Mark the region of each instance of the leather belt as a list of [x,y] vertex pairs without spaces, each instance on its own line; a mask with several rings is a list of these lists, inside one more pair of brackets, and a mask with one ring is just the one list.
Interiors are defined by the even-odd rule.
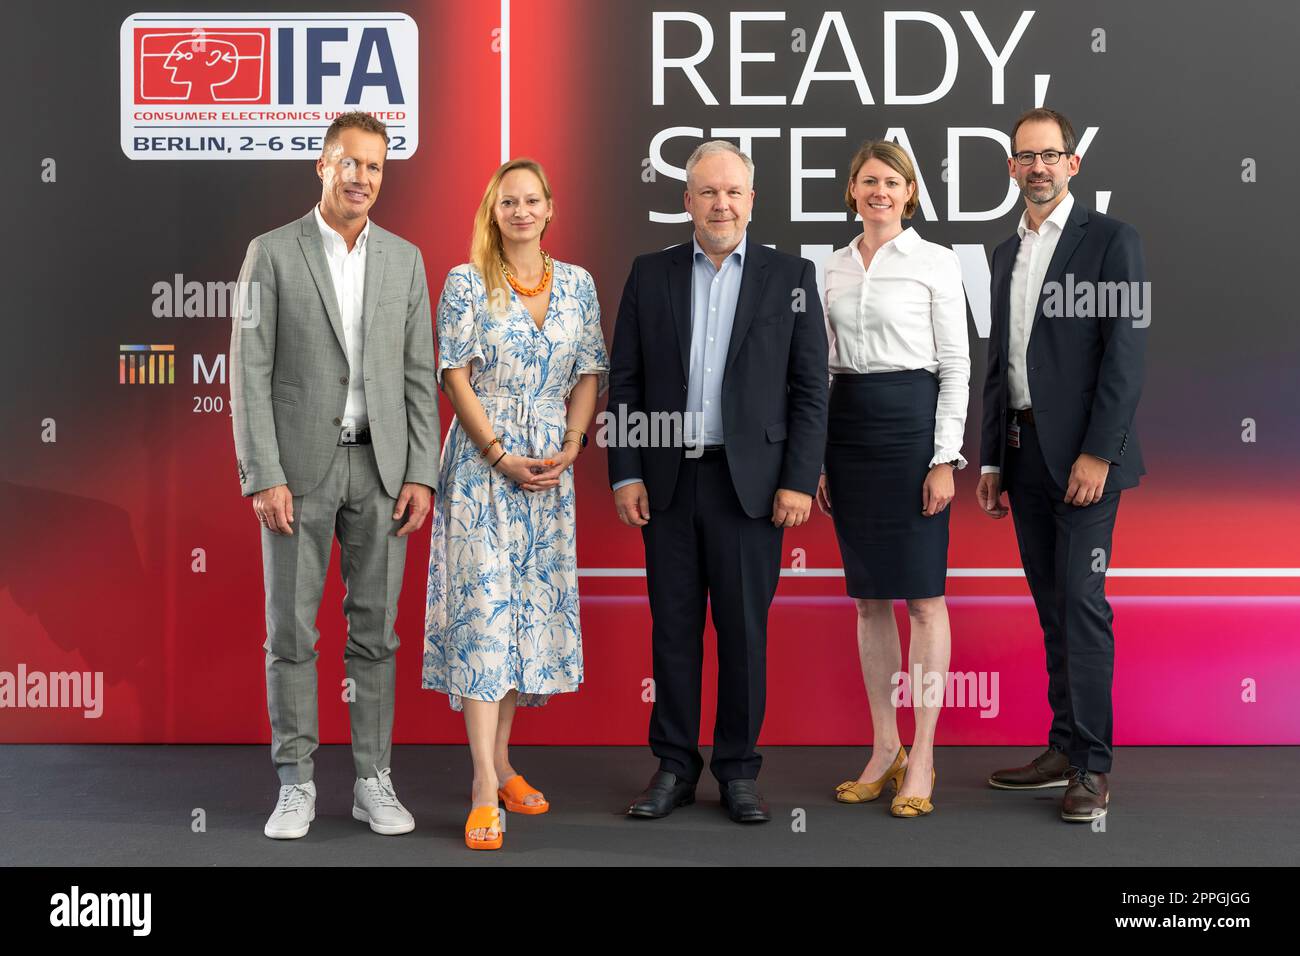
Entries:
[[692,446],[687,448],[687,452],[698,453],[696,454],[691,454],[690,457],[701,458],[708,458],[717,457],[725,455],[725,445],[721,444],[716,445]]
[[342,446],[365,445],[372,445],[371,430],[367,427],[356,428],[350,429],[346,428],[342,430],[337,445]]
[[1035,426],[1035,421],[1032,408],[1027,408],[1018,410],[1014,409],[1009,409],[1008,420],[1022,425]]

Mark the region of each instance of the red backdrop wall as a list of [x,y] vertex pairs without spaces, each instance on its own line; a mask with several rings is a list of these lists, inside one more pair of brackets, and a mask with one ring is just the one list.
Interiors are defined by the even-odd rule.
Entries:
[[[233,279],[249,237],[304,214],[319,195],[311,169],[278,162],[158,164],[127,161],[111,142],[87,144],[49,126],[63,163],[64,192],[32,198],[34,218],[91,216],[91,228],[66,229],[32,255],[15,305],[48,320],[17,327],[13,363],[25,362],[29,385],[6,400],[14,427],[0,497],[0,670],[103,672],[103,714],[90,720],[74,709],[6,707],[0,711],[0,741],[266,742],[263,599],[257,525],[238,489],[228,417],[193,414],[193,390],[123,394],[111,357],[119,342],[167,339],[196,354],[219,355],[228,345],[229,327],[213,321],[166,328],[148,313],[150,282],[175,272]],[[1295,540],[1300,504],[1279,492],[1276,462],[1296,455],[1239,441],[1240,418],[1270,404],[1242,356],[1213,351],[1172,323],[1159,328],[1141,417],[1151,473],[1121,506],[1109,586],[1116,612],[1116,743],[1297,743],[1300,713],[1289,698],[1300,669],[1300,593]],[[688,238],[688,226],[647,226],[647,208],[666,208],[678,184],[642,182],[646,133],[681,122],[671,106],[649,105],[649,7],[558,0],[518,0],[510,6],[509,152],[544,162],[558,202],[547,248],[559,258],[587,265],[596,277],[609,338],[626,267],[636,253]],[[399,3],[420,25],[421,146],[413,159],[390,164],[373,219],[422,246],[434,298],[448,269],[466,259],[472,213],[501,154],[501,10],[496,4]],[[583,689],[523,715],[515,726],[518,743],[642,744],[648,719],[649,633],[639,534],[614,520],[602,450],[593,446],[578,462],[578,528],[586,673]],[[1012,526],[984,519],[974,504],[975,466],[960,474],[951,526],[952,671],[982,674],[995,705],[952,707],[939,724],[941,744],[1034,744],[1042,741],[1049,718],[1040,634],[1019,566]],[[766,744],[850,744],[871,739],[857,661],[852,604],[844,598],[830,519],[817,514],[808,526],[786,533],[785,575],[770,618]],[[463,741],[463,725],[443,696],[419,689],[428,528],[411,539],[399,619],[397,743]],[[343,743],[349,732],[341,691],[344,631],[336,548],[319,620],[321,740]],[[1180,265],[1162,239],[1180,226],[1149,211],[1129,192],[1133,219],[1143,228],[1151,273],[1172,280]],[[775,242],[785,222],[762,158],[753,234]],[[118,279],[92,290],[70,281],[66,265],[98,259],[113,263]],[[1230,406],[1204,398],[1209,374],[1233,376],[1248,399]],[[1016,214],[970,226],[961,241],[997,242],[1014,227]],[[89,63],[109,90],[83,93],[115,104],[116,62],[102,55]],[[83,28],[110,40],[128,9],[106,8]],[[970,422],[977,422],[983,343],[971,326],[976,364]],[[227,198],[205,205],[202,230],[190,216],[195,195],[215,189]],[[705,674],[704,743],[711,737],[713,670]],[[724,106],[707,117],[716,127],[749,120]],[[51,114],[83,108],[69,92],[50,102]],[[865,135],[890,121],[855,115],[850,123]],[[147,217],[116,192],[149,194]],[[726,50],[726,7],[709,13]],[[853,230],[844,222],[823,241],[843,244]],[[1003,123],[1025,104],[1009,102],[989,122]],[[725,88],[725,56],[705,73]],[[45,419],[59,423],[56,443],[41,438]],[[977,460],[975,429],[968,426],[966,455]],[[1065,31],[1079,26],[1064,19],[1040,28]]]

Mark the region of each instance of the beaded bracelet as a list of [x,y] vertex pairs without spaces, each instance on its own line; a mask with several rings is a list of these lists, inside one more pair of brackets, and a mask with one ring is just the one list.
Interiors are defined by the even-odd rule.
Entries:
[[494,437],[480,452],[482,456],[486,458],[488,452],[494,444],[500,443],[500,437]]

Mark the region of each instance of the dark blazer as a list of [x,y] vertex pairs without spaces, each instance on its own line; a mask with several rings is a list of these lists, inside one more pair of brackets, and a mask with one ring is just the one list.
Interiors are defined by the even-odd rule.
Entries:
[[[1084,284],[1115,283],[1145,282],[1146,275],[1140,237],[1133,226],[1087,208],[1076,199],[1046,273],[1027,348],[1027,372],[1039,441],[1051,476],[1063,489],[1067,487],[1070,469],[1081,452],[1111,461],[1105,488],[1107,492],[1136,486],[1145,470],[1134,421],[1143,381],[1147,325],[1150,320],[1150,299],[1145,286],[1140,287],[1145,316],[1136,319],[1131,298],[1128,316],[1081,317],[1058,314],[1043,316],[1051,282],[1079,290]],[[991,273],[991,325],[983,400],[981,465],[1004,466],[1008,401],[1007,373],[1011,274],[1021,239],[1016,234],[994,249]],[[1098,294],[1094,299],[1094,316],[1100,311]]]
[[[749,517],[769,516],[778,487],[815,495],[825,446],[828,393],[828,345],[813,263],[767,248],[752,239],[748,241],[722,386],[722,419],[727,460],[737,496]],[[685,415],[692,317],[691,298],[693,241],[663,251],[642,255],[634,261],[624,290],[613,335],[608,406],[609,415],[674,412]],[[608,453],[610,483],[639,476],[645,483],[652,511],[667,508],[673,498],[682,448],[616,446],[618,435],[611,430]]]

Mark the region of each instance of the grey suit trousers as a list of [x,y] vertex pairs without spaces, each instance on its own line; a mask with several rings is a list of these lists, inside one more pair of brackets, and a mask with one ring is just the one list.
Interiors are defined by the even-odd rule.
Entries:
[[340,542],[341,574],[347,590],[343,605],[349,633],[344,652],[346,676],[352,683],[349,707],[354,765],[358,777],[372,777],[390,764],[396,666],[395,655],[399,642],[394,626],[404,569],[407,538],[395,536],[404,519],[392,518],[397,501],[384,490],[372,445],[336,446],[324,479],[306,495],[293,495],[293,536],[278,535],[261,528],[267,617],[266,672],[268,707],[272,728],[272,759],[281,784],[303,783],[313,778],[313,753],[318,745],[316,621],[335,535]]

